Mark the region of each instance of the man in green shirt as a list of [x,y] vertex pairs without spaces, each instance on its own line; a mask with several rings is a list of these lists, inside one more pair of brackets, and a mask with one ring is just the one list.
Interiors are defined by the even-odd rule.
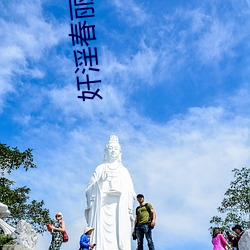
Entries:
[[142,194],[138,194],[137,197],[137,201],[138,201],[140,205],[136,208],[136,214],[134,230],[133,235],[136,235],[138,244],[138,250],[143,250],[143,242],[144,236],[145,234],[148,244],[148,246],[149,250],[155,250],[154,245],[152,238],[152,230],[155,225],[156,219],[156,214],[151,204],[149,203],[145,203],[144,201],[144,197]]

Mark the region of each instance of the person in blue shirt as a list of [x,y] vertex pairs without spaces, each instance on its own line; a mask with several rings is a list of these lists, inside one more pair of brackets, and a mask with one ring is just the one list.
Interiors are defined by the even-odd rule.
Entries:
[[92,250],[94,248],[96,244],[94,243],[95,244],[90,244],[90,236],[92,232],[95,229],[92,227],[86,227],[83,234],[81,235],[80,240],[80,249],[78,250]]

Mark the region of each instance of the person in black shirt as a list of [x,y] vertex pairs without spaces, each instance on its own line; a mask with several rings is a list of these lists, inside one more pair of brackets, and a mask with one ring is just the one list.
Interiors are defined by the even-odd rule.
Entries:
[[239,248],[238,243],[240,239],[244,232],[241,226],[240,225],[236,225],[231,229],[237,234],[231,234],[227,235],[233,240],[231,240],[233,248],[234,249],[239,250]]

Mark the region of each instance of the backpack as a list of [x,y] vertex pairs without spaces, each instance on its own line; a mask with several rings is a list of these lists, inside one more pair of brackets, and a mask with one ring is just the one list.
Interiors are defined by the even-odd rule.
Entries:
[[[145,206],[147,210],[148,214],[149,212],[149,217],[148,224],[151,229],[155,228],[153,227],[155,226],[151,226],[151,223],[153,219],[153,215],[149,206],[148,207],[148,203],[146,203],[142,206]],[[136,209],[136,214],[138,217],[138,210],[140,207],[139,205]]]

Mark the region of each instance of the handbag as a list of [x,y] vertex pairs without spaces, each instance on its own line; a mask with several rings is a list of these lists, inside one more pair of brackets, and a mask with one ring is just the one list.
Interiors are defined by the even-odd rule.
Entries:
[[47,224],[46,227],[47,225],[47,230],[50,232],[52,232],[52,224]]
[[61,234],[63,234],[63,242],[68,242],[69,238],[69,237],[66,231],[65,231]]

